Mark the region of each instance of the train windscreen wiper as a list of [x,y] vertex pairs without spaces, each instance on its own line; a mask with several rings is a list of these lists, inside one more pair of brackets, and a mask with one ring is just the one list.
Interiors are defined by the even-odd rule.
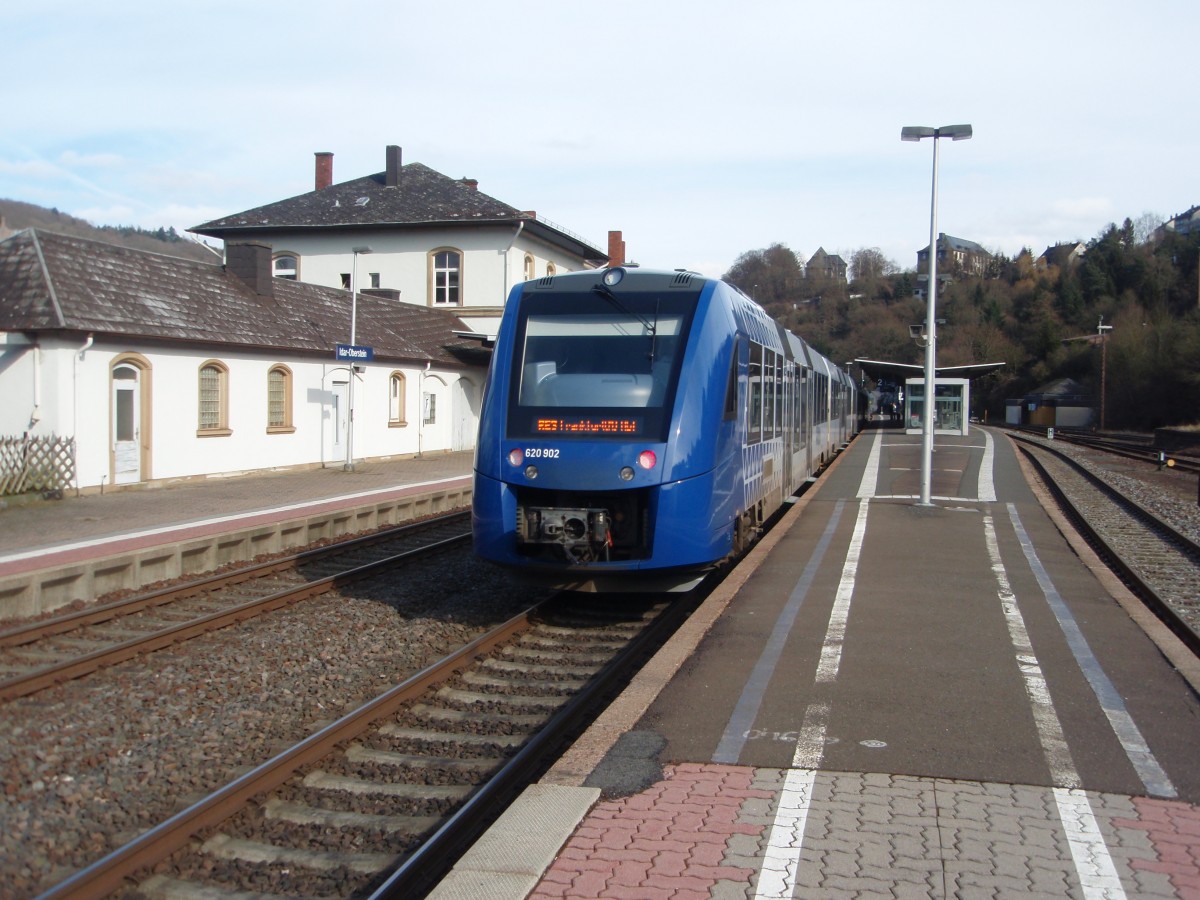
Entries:
[[649,360],[653,362],[656,355],[656,346],[657,324],[659,312],[660,301],[656,301],[655,313],[653,322],[625,306],[621,301],[606,285],[597,284],[592,286],[592,290],[607,300],[621,312],[637,320],[649,333],[651,342],[650,347]]

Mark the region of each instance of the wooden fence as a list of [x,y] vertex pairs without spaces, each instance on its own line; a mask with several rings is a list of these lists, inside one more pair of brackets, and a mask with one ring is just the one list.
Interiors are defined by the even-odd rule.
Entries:
[[72,486],[75,479],[75,439],[51,435],[44,437],[0,437],[0,496],[13,495],[29,492],[59,492]]

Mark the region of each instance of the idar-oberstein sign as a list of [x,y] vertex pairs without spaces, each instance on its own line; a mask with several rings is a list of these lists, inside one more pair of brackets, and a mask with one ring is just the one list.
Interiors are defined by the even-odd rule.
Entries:
[[368,362],[373,360],[373,347],[357,345],[336,344],[335,357],[338,361],[355,363]]

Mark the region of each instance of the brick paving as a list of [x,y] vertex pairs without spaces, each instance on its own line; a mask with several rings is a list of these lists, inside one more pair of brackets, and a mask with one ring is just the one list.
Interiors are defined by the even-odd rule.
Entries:
[[[1104,898],[1128,897],[1191,900],[1200,899],[1200,809],[1190,804],[1094,793],[1082,794],[1103,838],[1098,856],[1069,843],[1060,803],[1049,788],[879,774],[819,772],[813,775],[799,834],[778,834],[781,797],[787,796],[788,770],[682,763],[665,769],[663,779],[638,795],[598,802],[565,845],[528,898],[619,898],[623,900],[752,900],[756,898],[956,898],[963,897]],[[1104,864],[1120,879],[1105,881]]]
[[1200,808],[1186,803],[1134,797],[1131,802],[1136,814],[1133,818],[1115,820],[1114,824],[1126,829],[1142,829],[1156,852],[1154,860],[1139,859],[1131,861],[1131,867],[1138,873],[1159,873],[1168,879],[1180,898],[1200,899]]
[[529,898],[644,898],[648,900],[707,900],[712,896],[742,897],[757,868],[725,862],[731,838],[738,836],[758,837],[763,825],[739,820],[745,801],[754,800],[766,805],[773,796],[769,790],[754,787],[754,770],[745,767],[687,764],[666,769],[666,778],[644,792],[623,799],[601,802],[595,807],[543,877]]

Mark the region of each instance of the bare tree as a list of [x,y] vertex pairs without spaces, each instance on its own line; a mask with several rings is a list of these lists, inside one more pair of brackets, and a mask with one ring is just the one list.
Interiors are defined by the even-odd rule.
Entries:
[[849,264],[849,273],[852,281],[873,280],[896,273],[898,268],[895,262],[889,259],[877,248],[860,248],[852,253]]

